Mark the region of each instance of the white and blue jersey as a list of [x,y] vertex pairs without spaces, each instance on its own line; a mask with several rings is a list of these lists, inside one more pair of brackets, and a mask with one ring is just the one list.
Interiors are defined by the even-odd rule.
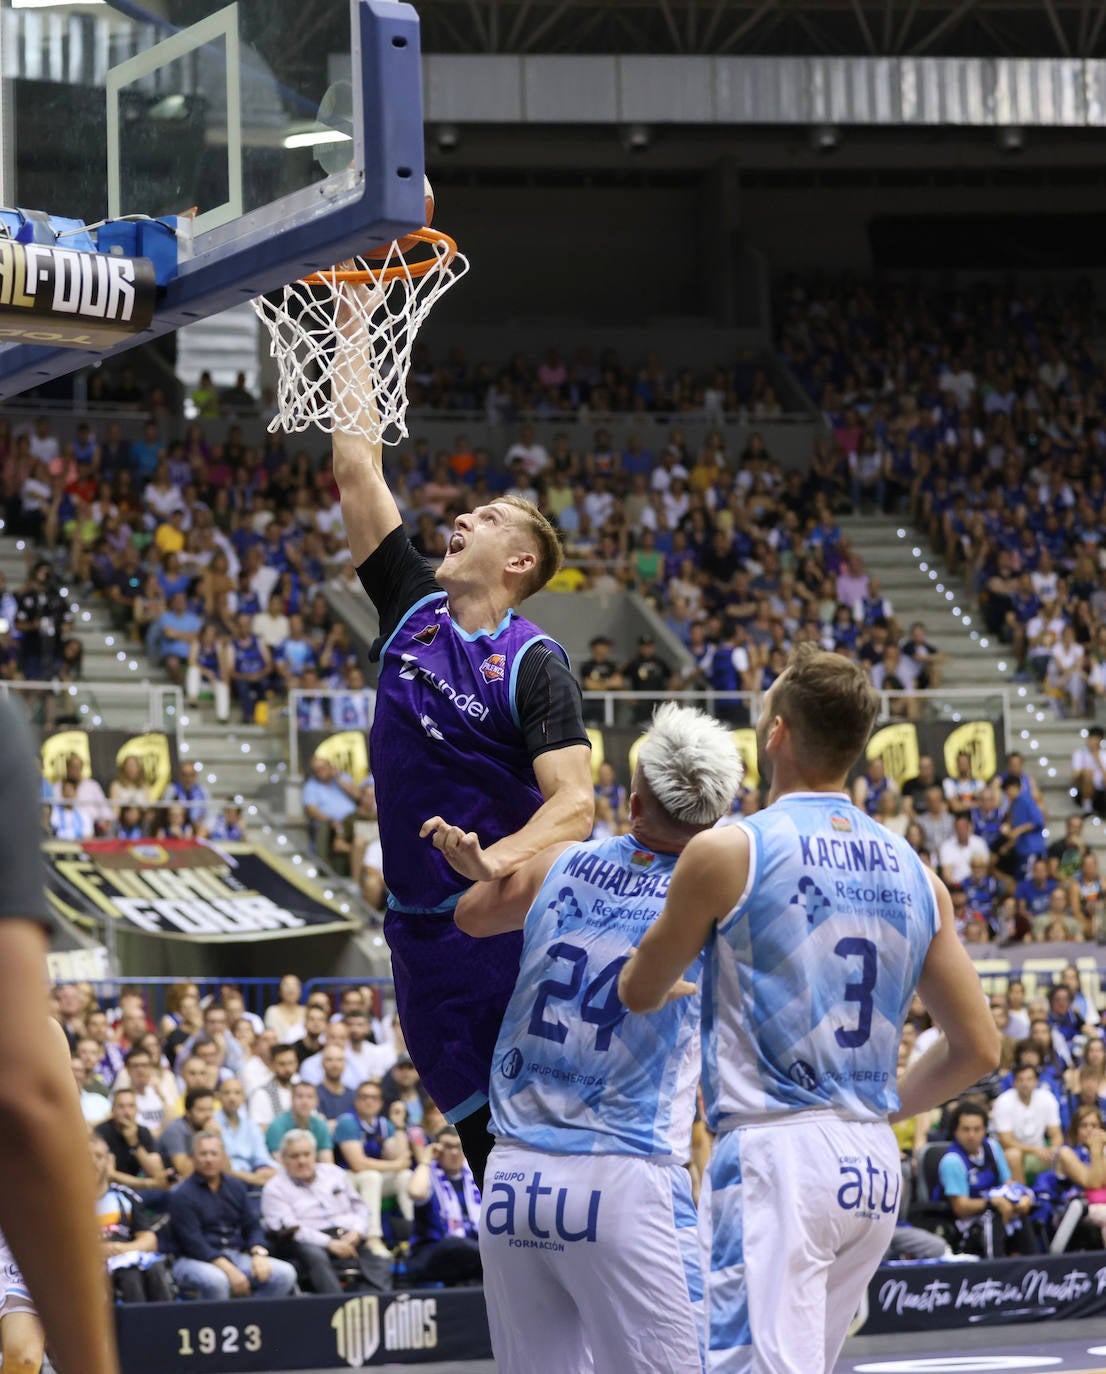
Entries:
[[[628,1016],[617,992],[619,973],[643,935],[662,910],[676,856],[643,849],[631,835],[571,846],[553,865],[527,916],[519,976],[496,1044],[491,1077],[492,1134],[550,1154],[622,1154],[649,1158],[661,1163],[682,1163],[688,1158],[699,1065],[700,994],[676,1000],[647,1016]],[[697,961],[686,975],[698,984],[702,966]]]
[[789,1113],[825,1108],[854,1121],[881,1121],[897,1108],[896,1073],[900,1030],[939,918],[935,896],[924,866],[906,842],[877,823],[838,793],[792,793],[740,823],[750,842],[748,882],[736,906],[716,927],[705,951],[702,1012],[704,1093],[708,1123],[716,1131],[771,1120]]

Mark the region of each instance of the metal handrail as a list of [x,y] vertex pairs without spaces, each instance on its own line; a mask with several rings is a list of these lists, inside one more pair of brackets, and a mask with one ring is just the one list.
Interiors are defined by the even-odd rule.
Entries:
[[17,697],[47,695],[57,699],[87,696],[92,700],[81,704],[80,714],[88,717],[87,723],[78,723],[77,728],[92,730],[102,726],[102,718],[95,712],[97,707],[105,705],[111,696],[130,702],[137,696],[147,696],[147,721],[139,730],[160,730],[174,735],[179,754],[183,736],[184,694],[180,687],[167,683],[121,682],[87,680],[71,683],[52,680],[0,680],[0,699],[8,700],[14,692]]

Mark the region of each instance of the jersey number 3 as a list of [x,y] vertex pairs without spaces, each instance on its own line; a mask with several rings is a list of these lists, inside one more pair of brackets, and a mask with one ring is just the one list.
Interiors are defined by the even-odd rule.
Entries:
[[[568,1027],[555,1017],[550,1020],[545,1019],[546,1005],[552,1001],[574,1001],[584,984],[587,973],[587,950],[566,942],[557,942],[549,947],[546,954],[549,959],[567,963],[570,967],[565,979],[547,978],[539,984],[528,1027],[528,1033],[561,1044],[566,1041]],[[629,956],[620,956],[608,964],[587,984],[580,1007],[580,1019],[597,1027],[594,1048],[598,1051],[608,1051],[614,1032],[627,1011],[618,998],[617,987],[618,975]]]
[[850,1049],[859,1048],[867,1042],[871,1033],[873,1006],[873,993],[877,979],[878,963],[876,946],[872,941],[863,938],[851,937],[842,939],[834,947],[834,954],[843,960],[858,957],[862,960],[859,981],[848,981],[845,986],[845,1000],[858,1003],[858,1023],[854,1028],[848,1029],[840,1027],[835,1030],[835,1038],[840,1047]]

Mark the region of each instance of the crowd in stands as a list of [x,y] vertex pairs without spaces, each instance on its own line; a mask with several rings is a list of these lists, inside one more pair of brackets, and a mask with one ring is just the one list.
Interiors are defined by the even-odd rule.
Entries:
[[887,511],[908,510],[981,604],[987,629],[1012,645],[1020,680],[1042,682],[1061,714],[1083,715],[1106,690],[1106,595],[1103,505],[1106,500],[1106,371],[1091,339],[1096,323],[1093,289],[1083,282],[1066,294],[1043,296],[988,288],[922,294],[902,287],[790,289],[781,343],[785,359],[819,406],[834,438],[821,443],[814,459],[834,509],[856,508],[867,501]]
[[[941,1108],[895,1125],[907,1179],[917,1200],[901,1213],[922,1230],[900,1230],[895,1253],[912,1258],[939,1257],[948,1250],[989,1258],[1011,1254],[1034,1255],[1049,1249],[1103,1249],[1106,1204],[1106,1043],[1103,1039],[1102,997],[1097,974],[1086,979],[1070,964],[1055,981],[1028,998],[1023,980],[1012,976],[1004,990],[992,989],[988,1005],[1002,1041],[998,1070]],[[900,1048],[900,1070],[922,1053],[940,1034],[917,996],[907,1019]]]
[[115,1006],[99,1006],[89,984],[61,984],[54,991],[54,1014],[68,1037],[98,1188],[104,1260],[118,1301],[139,1302],[184,1297],[284,1296],[295,1288],[331,1294],[364,1286],[385,1291],[397,1283],[463,1283],[481,1275],[475,1229],[480,1198],[456,1137],[422,1089],[395,1018],[380,1017],[371,988],[344,986],[337,1004],[323,991],[304,996],[299,979],[288,974],[262,1017],[246,1009],[240,988],[227,984],[202,1002],[197,986],[186,981],[168,988],[164,1015],[156,1025],[141,989],[122,989]]

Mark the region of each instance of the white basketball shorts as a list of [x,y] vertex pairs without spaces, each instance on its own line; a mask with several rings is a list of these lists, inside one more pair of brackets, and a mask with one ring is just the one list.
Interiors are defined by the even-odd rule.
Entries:
[[5,1241],[0,1240],[0,1320],[15,1313],[22,1312],[36,1315],[27,1285],[10,1249]]
[[887,1124],[847,1122],[827,1112],[729,1131],[719,1135],[699,1200],[701,1253],[707,1312],[707,1368],[710,1374],[830,1374],[862,1296],[890,1241],[898,1214],[902,1181],[897,1142]]
[[500,1142],[492,1150],[486,1170],[480,1236],[486,1302],[495,1357],[502,1374],[701,1374],[702,1297],[696,1239],[696,1217],[687,1170],[635,1157],[551,1155]]

